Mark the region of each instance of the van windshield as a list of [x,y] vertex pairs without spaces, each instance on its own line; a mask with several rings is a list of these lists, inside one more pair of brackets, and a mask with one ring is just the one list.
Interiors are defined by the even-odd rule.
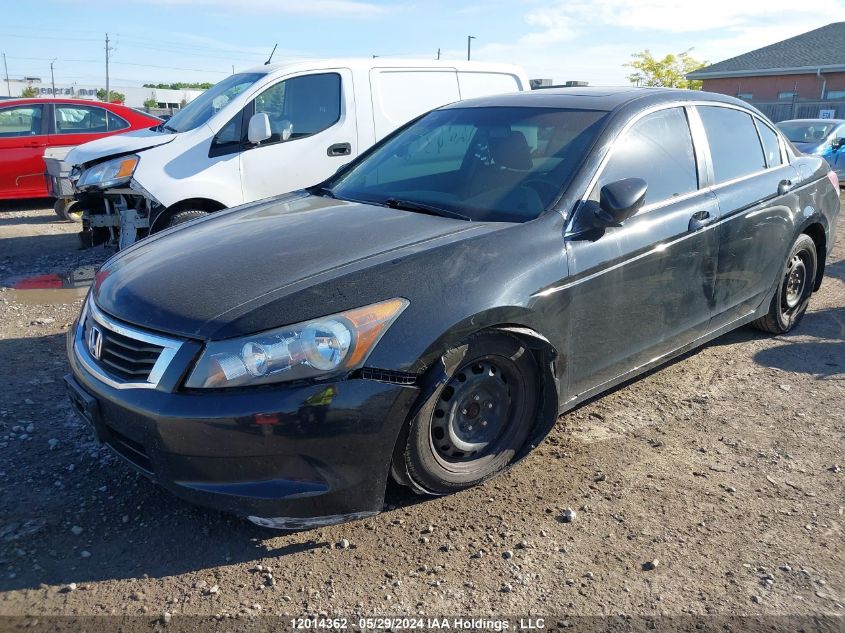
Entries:
[[479,221],[524,222],[538,217],[568,184],[603,125],[608,112],[603,111],[533,107],[454,107],[431,112],[383,142],[358,164],[318,190],[337,198],[383,205],[404,210]]
[[166,122],[166,128],[171,131],[182,132],[194,129],[207,121],[239,94],[265,75],[264,73],[239,73],[228,77],[204,92],[180,110]]

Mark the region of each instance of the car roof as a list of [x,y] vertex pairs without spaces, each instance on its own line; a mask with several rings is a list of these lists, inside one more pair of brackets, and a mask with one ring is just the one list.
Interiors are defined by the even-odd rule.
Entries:
[[845,119],[833,119],[810,118],[806,119],[792,119],[780,121],[778,125],[782,123],[797,123],[812,124],[816,123],[831,124],[836,124],[836,125],[845,123]]
[[278,73],[282,74],[301,71],[346,68],[353,70],[392,69],[432,69],[486,72],[504,72],[516,74],[521,76],[525,73],[519,65],[505,63],[453,60],[431,60],[415,58],[390,58],[386,57],[364,58],[349,57],[351,58],[305,58],[279,62],[248,68],[239,72],[248,73]]
[[642,102],[643,106],[680,101],[709,101],[733,104],[752,109],[749,105],[739,99],[715,93],[679,89],[644,87],[565,87],[563,88],[541,88],[526,92],[495,95],[466,100],[451,104],[444,108],[485,107],[535,107],[564,108],[611,111],[635,102]]
[[74,98],[73,97],[63,98],[58,98],[17,98],[0,100],[0,107],[5,107],[11,105],[21,105],[42,104],[46,103],[53,104],[65,104],[92,105],[108,109],[113,107],[122,108],[130,108],[124,104],[104,102],[92,99]]

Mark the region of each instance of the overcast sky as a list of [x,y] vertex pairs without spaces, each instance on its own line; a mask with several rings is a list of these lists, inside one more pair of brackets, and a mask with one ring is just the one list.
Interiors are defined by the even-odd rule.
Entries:
[[659,56],[692,48],[694,58],[716,62],[845,18],[845,0],[816,0],[802,3],[791,0],[582,0],[565,1],[523,0],[477,2],[472,0],[397,2],[354,0],[133,0],[34,0],[5,4],[0,29],[0,51],[6,53],[10,77],[37,76],[49,81],[49,63],[55,57],[56,83],[104,83],[104,36],[109,32],[113,47],[112,85],[134,85],[149,81],[218,81],[233,70],[263,63],[275,43],[280,44],[273,61],[305,57],[380,56],[433,58],[440,47],[443,59],[465,59],[467,35],[474,35],[472,59],[521,63],[532,77],[588,81],[594,85],[627,84],[625,64],[632,53],[647,48]]

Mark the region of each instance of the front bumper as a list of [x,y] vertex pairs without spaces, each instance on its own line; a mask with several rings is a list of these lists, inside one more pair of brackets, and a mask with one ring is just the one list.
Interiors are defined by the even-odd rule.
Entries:
[[269,527],[298,528],[322,525],[376,513],[381,510],[395,441],[419,390],[415,387],[361,378],[296,386],[282,385],[241,390],[185,391],[165,383],[155,388],[122,388],[104,383],[80,362],[74,349],[75,327],[68,334],[68,356],[72,372],[66,378],[76,409],[84,408],[85,395],[94,400],[86,414],[92,419],[99,438],[129,463],[168,490],[193,503],[237,514]]

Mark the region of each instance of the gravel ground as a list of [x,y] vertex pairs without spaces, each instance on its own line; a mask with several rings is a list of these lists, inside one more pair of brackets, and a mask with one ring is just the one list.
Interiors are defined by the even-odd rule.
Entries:
[[[565,616],[751,616],[773,628],[789,629],[784,616],[834,616],[831,630],[842,630],[845,599],[845,406],[845,249],[840,242],[809,312],[794,335],[771,338],[746,327],[563,416],[546,441],[517,467],[481,487],[444,498],[417,498],[396,487],[389,490],[388,509],[376,518],[299,533],[269,532],[232,517],[186,505],[135,473],[95,443],[66,400],[60,380],[66,369],[63,335],[81,306],[78,290],[18,291],[0,288],[0,616],[109,615],[170,619],[191,613],[210,626],[248,622],[256,616],[321,614],[546,615],[546,627],[566,626]],[[54,273],[104,261],[110,253],[102,248],[78,252],[74,225],[59,221],[42,202],[0,205],[0,286],[37,274]]]

